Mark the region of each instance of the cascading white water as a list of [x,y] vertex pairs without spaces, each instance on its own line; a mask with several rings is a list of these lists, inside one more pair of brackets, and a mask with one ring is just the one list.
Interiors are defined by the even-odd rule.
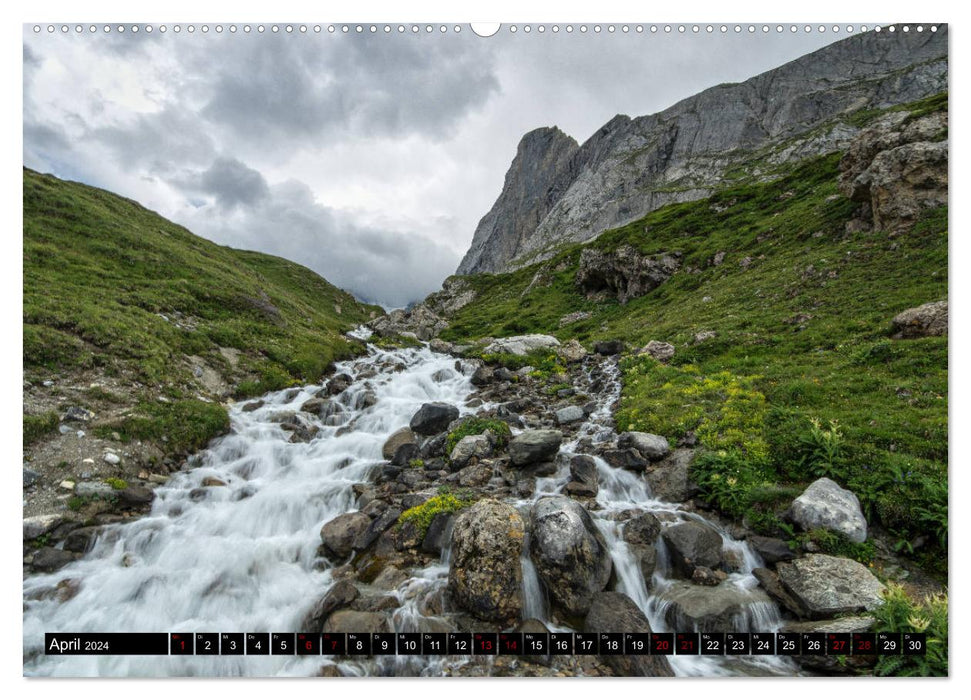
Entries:
[[[248,413],[238,404],[230,408],[232,433],[209,446],[196,469],[179,473],[157,491],[150,515],[133,522],[107,528],[87,557],[55,573],[30,577],[24,581],[24,673],[30,675],[72,676],[265,675],[312,675],[325,661],[320,657],[232,657],[44,656],[44,632],[235,632],[283,632],[296,630],[304,614],[332,583],[329,571],[314,568],[321,526],[335,516],[355,509],[354,484],[366,481],[370,470],[381,461],[381,448],[389,434],[407,423],[423,402],[443,401],[463,408],[472,387],[467,377],[455,370],[455,359],[424,348],[386,351],[371,346],[367,357],[340,363],[337,370],[355,377],[352,386],[335,398],[341,406],[310,443],[292,443],[273,416],[298,409],[318,387],[278,392],[263,397],[264,406]],[[78,581],[79,593],[63,603],[49,593],[64,578]],[[377,400],[370,408],[360,409],[362,395],[370,391]],[[226,486],[202,487],[205,477],[220,479]]]
[[[440,401],[458,405],[462,411],[473,388],[453,358],[424,348],[388,351],[369,346],[368,356],[337,365],[355,381],[334,399],[338,405],[323,420],[313,441],[292,443],[280,423],[319,391],[317,386],[265,395],[262,407],[246,413],[239,404],[230,408],[232,432],[193,460],[194,469],[178,473],[157,491],[150,515],[131,523],[107,527],[88,556],[53,574],[33,576],[24,581],[24,673],[50,676],[311,675],[334,660],[328,657],[44,656],[42,648],[44,632],[86,632],[293,632],[310,608],[333,584],[329,565],[321,566],[317,553],[320,525],[357,507],[353,486],[366,480],[381,458],[381,448],[389,434],[407,423],[423,402]],[[668,631],[664,590],[673,583],[663,539],[657,540],[657,565],[649,588],[622,532],[632,513],[651,512],[660,515],[664,525],[701,517],[653,497],[644,478],[594,457],[599,477],[598,509],[591,512],[610,549],[619,590],[632,597],[657,631]],[[399,606],[390,613],[395,631],[443,631],[450,628],[440,600],[447,583],[449,556],[447,546],[439,561],[414,571],[394,592]],[[603,443],[615,439],[610,413],[620,394],[620,375],[615,363],[606,360],[600,367],[604,385],[595,408],[572,441],[562,446],[556,474],[536,480],[534,496],[517,503],[525,512],[541,496],[561,492],[570,478],[569,457],[582,452],[584,442]],[[466,657],[380,657],[372,660],[348,658],[337,660],[343,675],[440,675],[470,662]],[[796,666],[778,657],[723,658],[678,656],[669,658],[677,675],[794,674]],[[528,553],[528,540],[522,558],[524,617],[540,619],[556,632],[568,630],[549,621],[548,601]],[[745,590],[757,585],[750,571],[760,563],[753,551],[710,522],[721,533],[726,549],[736,552],[740,565],[723,585]],[[758,600],[746,606],[736,628],[773,632],[780,622],[776,605]],[[51,592],[64,578],[76,581],[80,591],[63,603]],[[217,479],[226,486],[202,486],[207,478]],[[361,330],[353,336],[366,341],[370,333]]]

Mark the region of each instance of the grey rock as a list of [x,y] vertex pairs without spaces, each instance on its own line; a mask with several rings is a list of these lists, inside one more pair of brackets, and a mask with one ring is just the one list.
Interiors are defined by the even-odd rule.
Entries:
[[324,625],[329,616],[336,610],[346,607],[359,597],[359,591],[348,579],[339,579],[314,605],[301,622],[300,629],[310,632],[322,631]]
[[420,449],[418,445],[414,443],[404,443],[397,448],[391,460],[391,464],[395,466],[409,466],[412,461],[420,457]]
[[587,455],[576,455],[570,459],[570,474],[572,480],[595,488],[594,496],[598,482],[598,471],[596,463],[594,459]]
[[684,448],[679,448],[661,461],[649,467],[645,477],[653,495],[663,500],[676,503],[684,502],[698,494],[699,488],[692,478],[690,466],[696,454],[695,450]]
[[511,464],[517,466],[525,466],[552,460],[558,452],[563,436],[561,432],[556,430],[526,430],[511,440],[508,447]]
[[402,513],[402,509],[394,506],[391,506],[383,511],[379,516],[373,519],[363,532],[354,536],[352,543],[352,549],[359,552],[364,550],[371,546],[386,531],[397,522]]
[[25,488],[35,485],[41,478],[41,474],[38,472],[24,466],[23,471],[23,487]]
[[[647,618],[630,597],[620,592],[611,591],[599,593],[595,596],[584,621],[583,631],[595,633],[621,630],[625,632],[649,634],[653,632]],[[606,655],[600,658],[620,676],[633,677],[669,677],[674,675],[667,658],[661,655]]]
[[633,518],[626,523],[623,530],[623,536],[625,541],[633,545],[653,545],[656,541],[662,529],[661,523],[656,516],[651,513],[644,513]]
[[382,612],[363,612],[351,610],[338,610],[328,617],[323,627],[322,632],[339,633],[355,632],[360,633],[383,633],[392,631],[387,615]]
[[152,489],[137,484],[133,484],[114,493],[123,507],[140,508],[150,505],[154,499],[154,493]]
[[258,409],[263,407],[266,403],[262,400],[255,400],[246,403],[243,405],[241,410],[244,412],[252,412]]
[[885,587],[865,566],[853,560],[821,554],[810,554],[790,562],[780,562],[777,566],[777,573],[782,584],[812,619],[830,618],[836,615],[875,610],[882,602],[881,594]]
[[606,450],[603,454],[603,459],[611,466],[615,468],[622,468],[634,471],[643,471],[648,464],[648,460],[641,455],[638,451],[631,448],[626,449]]
[[93,412],[84,408],[75,406],[71,406],[66,411],[62,417],[62,422],[86,423],[90,422],[95,416]]
[[351,554],[355,540],[365,532],[371,524],[371,518],[360,512],[353,512],[340,515],[326,523],[321,530],[321,537],[323,549],[328,555],[341,559],[345,558]]
[[414,433],[410,428],[401,428],[393,433],[385,442],[382,448],[382,455],[385,460],[391,460],[394,456],[397,450],[401,445],[410,443],[417,444],[417,438]]
[[31,565],[34,571],[49,572],[53,572],[74,561],[76,556],[73,553],[51,547],[44,547],[33,554]]
[[575,323],[589,318],[593,315],[587,311],[577,311],[565,315],[560,318],[558,325],[561,327]]
[[441,555],[443,548],[448,541],[453,519],[452,514],[440,512],[435,515],[430,524],[421,545],[421,550],[425,553],[437,556]]
[[516,508],[493,499],[483,499],[456,516],[451,539],[451,558],[447,590],[458,605],[480,619],[508,623],[518,620],[522,611],[522,576],[521,561],[525,532],[523,521]]
[[618,438],[618,445],[619,449],[633,448],[637,450],[642,456],[652,461],[656,461],[662,459],[668,455],[670,451],[670,446],[667,439],[662,436],[641,432],[630,431],[620,434]]
[[808,612],[800,602],[786,590],[779,578],[778,574],[769,569],[758,567],[753,569],[752,573],[766,593],[772,598],[783,608],[799,618],[805,618],[809,616]]
[[458,408],[450,404],[438,402],[424,403],[419,410],[412,417],[409,426],[414,433],[422,435],[434,435],[447,429],[450,423],[459,416]]
[[75,494],[80,497],[85,498],[105,498],[114,495],[115,491],[110,485],[102,482],[78,482],[75,487]]
[[594,345],[594,352],[604,356],[612,356],[621,354],[624,351],[625,345],[622,340],[614,339],[615,340],[597,341]]
[[737,629],[736,619],[744,616],[747,608],[754,604],[767,604],[771,602],[767,594],[758,589],[746,589],[729,586],[717,586],[699,585],[677,580],[659,594],[663,600],[670,604],[666,607],[665,619],[671,629],[683,630],[696,630],[700,632],[716,632]]
[[549,593],[552,602],[567,614],[577,616],[586,614],[596,594],[604,590],[612,573],[612,561],[605,540],[586,510],[575,501],[561,496],[541,497],[531,508],[531,523],[530,554],[540,579]]
[[28,517],[23,519],[23,541],[30,541],[50,532],[66,521],[66,518],[62,515],[54,513],[46,514]]
[[576,363],[582,361],[587,355],[586,351],[577,339],[575,338],[562,345],[557,349],[557,355],[560,359],[569,364]]
[[493,381],[495,372],[493,368],[484,365],[477,368],[473,373],[470,379],[471,383],[476,386],[483,386]]
[[566,425],[582,421],[585,417],[584,411],[581,407],[574,405],[569,405],[556,410],[555,415],[556,421],[558,425]]
[[84,553],[91,550],[98,536],[103,529],[94,525],[89,527],[82,527],[71,531],[64,540],[63,548],[68,551],[78,553]]
[[524,356],[535,350],[550,349],[560,347],[560,342],[552,336],[540,334],[530,334],[497,339],[485,347],[484,352],[490,354],[510,354],[520,356]]
[[684,522],[665,528],[661,534],[669,550],[673,567],[685,578],[690,578],[696,566],[706,566],[713,569],[720,567],[722,559],[722,548],[723,542],[720,534],[711,527],[692,520]]
[[895,338],[915,338],[945,335],[948,331],[948,300],[926,303],[918,307],[907,309],[893,318],[892,324]]
[[782,561],[789,561],[796,557],[789,547],[788,543],[780,539],[753,535],[748,537],[746,541],[767,564],[773,564]]
[[461,439],[454,447],[449,457],[452,464],[463,467],[469,463],[473,458],[480,459],[488,457],[492,455],[493,451],[492,443],[486,435],[469,435]]
[[867,539],[867,523],[860,507],[859,501],[855,494],[841,487],[830,479],[824,477],[815,481],[798,497],[793,502],[790,510],[792,520],[805,531],[820,528],[842,533],[852,542],[861,543]]
[[666,362],[673,357],[676,351],[675,347],[669,343],[655,340],[651,340],[637,353],[641,355],[647,354],[660,362]]

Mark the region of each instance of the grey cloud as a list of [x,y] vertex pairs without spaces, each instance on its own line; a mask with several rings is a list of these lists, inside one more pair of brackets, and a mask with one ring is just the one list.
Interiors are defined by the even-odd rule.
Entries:
[[267,36],[255,41],[240,39],[223,41],[222,57],[214,71],[211,63],[206,67],[210,78],[194,88],[207,96],[207,103],[200,113],[214,124],[231,129],[237,136],[260,141],[302,138],[341,138],[349,134],[372,136],[403,136],[415,133],[438,139],[452,133],[466,113],[484,104],[498,88],[491,51],[454,37],[373,36],[333,37],[299,37]]
[[358,225],[341,212],[316,202],[310,189],[302,183],[291,181],[270,187],[265,198],[231,218],[223,217],[215,207],[202,207],[188,214],[190,229],[207,231],[213,239],[225,244],[274,254],[307,266],[335,285],[349,290],[359,297],[389,307],[399,307],[419,299],[438,288],[440,281],[454,269],[459,258],[455,253],[413,231],[399,232]]
[[258,171],[251,168],[236,159],[222,157],[216,159],[208,169],[189,179],[186,183],[186,189],[212,195],[221,208],[230,209],[241,205],[252,206],[258,204],[269,195],[269,188],[265,179]]
[[89,137],[98,141],[111,150],[121,166],[127,169],[141,167],[156,175],[165,176],[187,167],[209,164],[215,156],[215,147],[212,137],[203,129],[197,116],[190,111],[181,109],[175,105],[170,105],[158,112],[137,115],[129,124],[98,127],[90,129]]

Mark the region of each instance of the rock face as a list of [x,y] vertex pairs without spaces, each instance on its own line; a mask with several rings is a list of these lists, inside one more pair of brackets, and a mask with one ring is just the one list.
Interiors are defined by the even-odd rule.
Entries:
[[523,521],[516,508],[493,499],[484,499],[464,511],[456,518],[452,532],[452,555],[448,581],[448,591],[459,606],[481,619],[506,623],[517,621],[522,611],[522,579],[521,558],[525,532]]
[[540,334],[531,334],[497,339],[484,349],[484,353],[495,354],[508,354],[524,356],[535,350],[555,348],[560,345],[559,341],[552,336]]
[[422,435],[433,435],[445,431],[453,420],[457,419],[459,415],[458,408],[450,404],[434,402],[423,404],[411,419],[409,428],[415,433]]
[[613,564],[605,540],[584,508],[576,502],[566,497],[554,496],[539,499],[533,506],[531,513],[532,529],[530,543],[530,553],[538,574],[554,603],[568,614],[578,616],[587,614],[596,594],[604,590],[610,578]]
[[[594,633],[621,630],[625,632],[649,634],[653,631],[648,620],[630,597],[620,592],[611,591],[599,593],[594,597],[584,623],[584,631]],[[660,677],[669,677],[675,675],[666,657],[659,655],[644,656],[638,655],[611,655],[601,657],[619,676]]]
[[897,112],[884,115],[863,131],[850,147],[841,162],[840,190],[849,198],[865,205],[865,218],[869,218],[876,230],[891,232],[903,229],[914,223],[923,209],[948,204],[948,144],[946,138],[948,122],[947,112],[942,111],[912,120],[907,112]]
[[418,304],[410,310],[397,309],[370,322],[370,327],[380,336],[409,335],[421,340],[430,340],[447,327],[447,321],[434,312],[424,304]]
[[511,440],[508,447],[511,463],[515,466],[525,466],[548,461],[554,458],[558,451],[564,435],[559,430],[526,430]]
[[662,538],[670,550],[672,565],[682,576],[690,578],[696,567],[702,566],[714,569],[721,565],[723,541],[720,534],[712,528],[695,521],[687,521],[665,528],[662,532]]
[[792,502],[791,515],[793,521],[806,531],[821,528],[841,533],[853,542],[858,543],[865,542],[867,535],[867,524],[860,507],[859,500],[853,492],[844,489],[830,479],[823,477],[814,482],[797,498]]
[[505,262],[515,257],[526,239],[538,226],[575,177],[575,169],[571,161],[579,148],[577,142],[555,127],[536,129],[523,136],[518,146],[516,155],[506,175],[502,192],[490,211],[480,220],[471,247],[458,267],[457,274],[499,270]]
[[642,296],[659,286],[680,268],[680,254],[644,255],[631,246],[625,244],[612,252],[607,252],[585,247],[582,252],[575,281],[580,290],[589,297],[604,292],[614,296],[623,304],[631,299]]
[[902,339],[945,335],[948,331],[948,300],[942,300],[925,304],[914,308],[908,309],[895,316],[892,322],[895,338]]
[[[609,228],[626,224],[668,203],[701,199],[719,185],[726,169],[761,155],[776,163],[845,149],[860,129],[839,118],[864,108],[881,108],[912,101],[947,90],[947,28],[942,26],[936,33],[868,32],[840,41],[741,83],[717,86],[682,101],[657,114],[634,118],[618,114],[580,146],[556,129],[535,130],[523,137],[498,200],[476,229],[472,244],[457,270],[460,274],[507,271],[544,258],[552,244],[587,241]],[[891,161],[883,171],[912,177],[902,156]],[[936,148],[917,154],[927,162],[940,155]]]
[[885,587],[865,566],[853,560],[820,554],[812,554],[790,562],[782,562],[777,565],[778,576],[786,591],[791,594],[811,619],[822,619],[841,614],[873,610],[882,603],[881,593]]

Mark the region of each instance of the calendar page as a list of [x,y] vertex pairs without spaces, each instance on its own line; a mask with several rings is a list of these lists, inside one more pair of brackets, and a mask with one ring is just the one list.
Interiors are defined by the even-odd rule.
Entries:
[[23,24],[23,675],[30,677],[863,677],[948,675],[948,25],[941,23],[575,23],[99,22]]

